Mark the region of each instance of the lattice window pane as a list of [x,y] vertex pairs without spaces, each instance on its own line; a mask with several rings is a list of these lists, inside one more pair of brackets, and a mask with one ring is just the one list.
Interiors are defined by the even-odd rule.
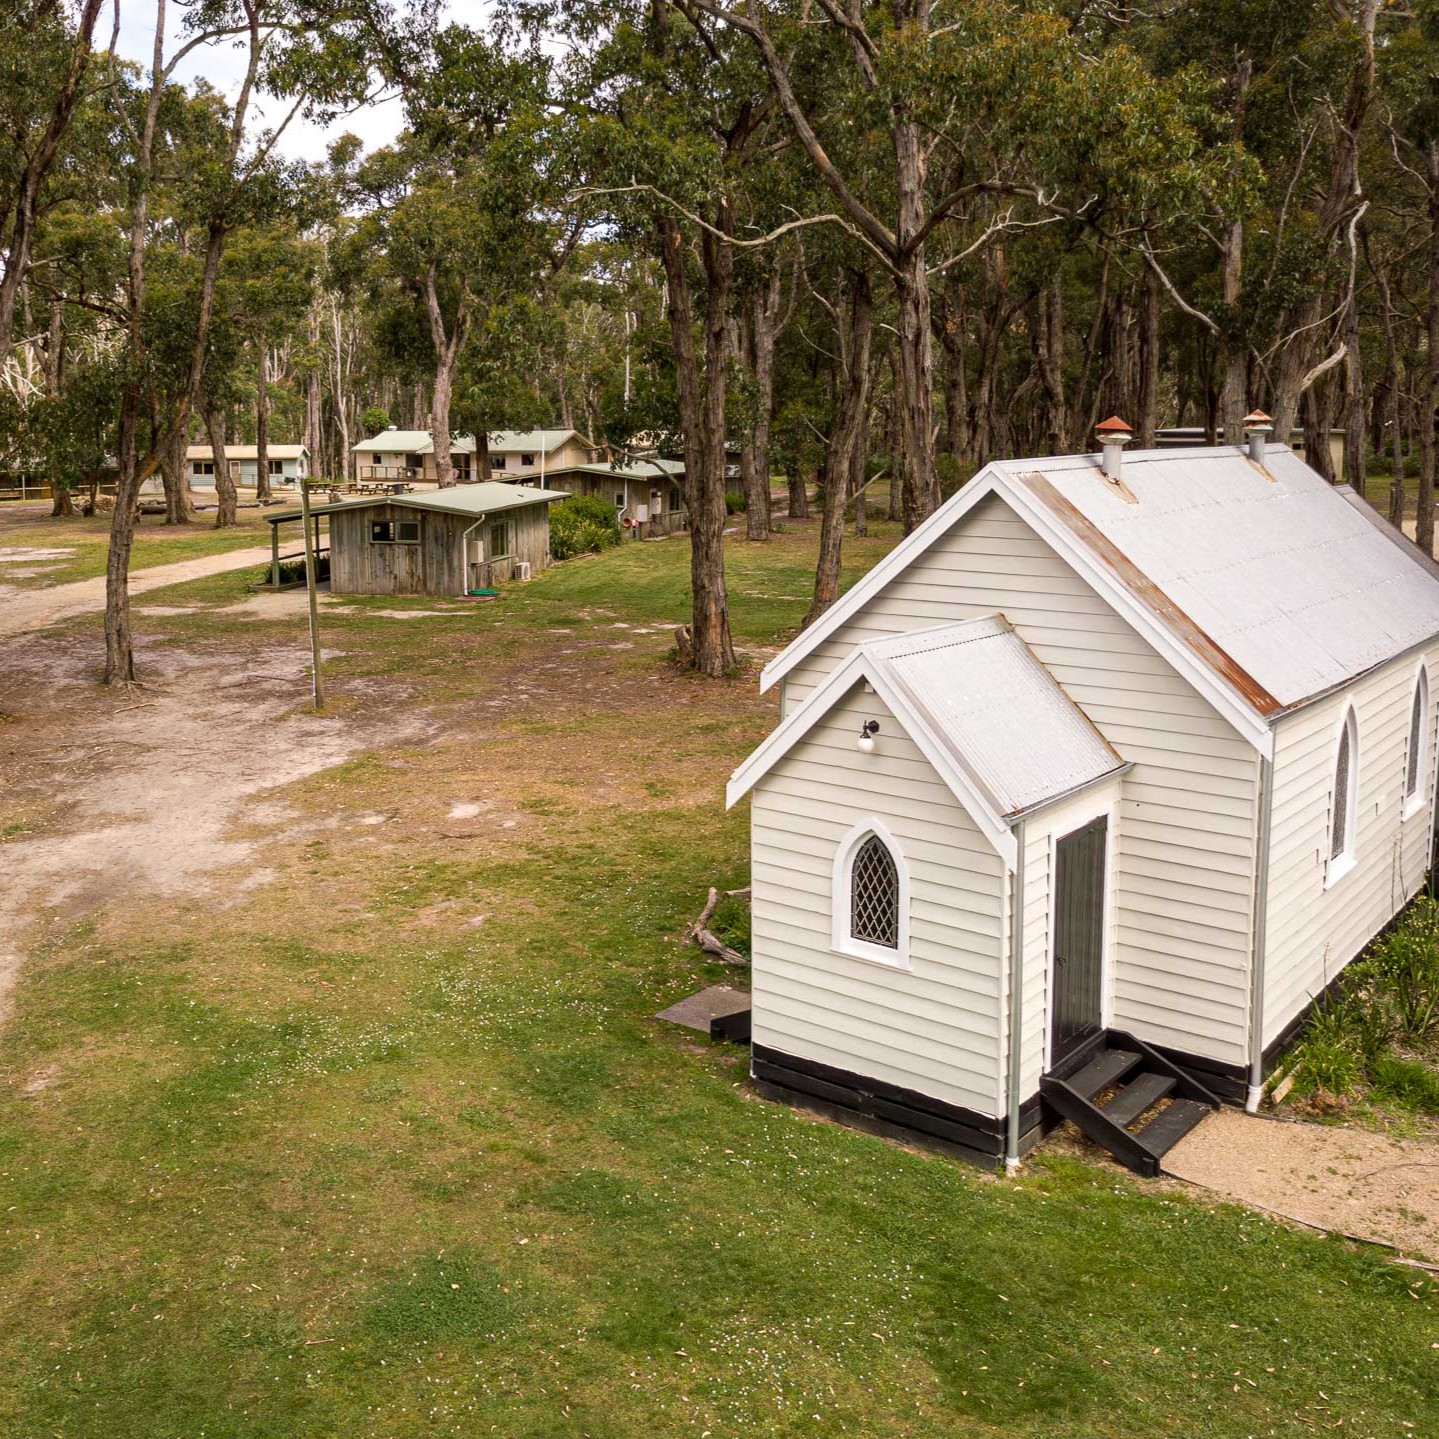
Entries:
[[1418,789],[1423,725],[1424,696],[1422,685],[1416,685],[1413,702],[1405,790],[1405,798],[1412,798]]
[[887,846],[877,836],[871,835],[861,844],[853,860],[851,878],[851,934],[854,939],[893,949],[898,949],[899,911],[899,880],[896,864]]
[[1350,731],[1347,725],[1341,735],[1336,767],[1331,844],[1331,860],[1340,857],[1347,847],[1351,754]]

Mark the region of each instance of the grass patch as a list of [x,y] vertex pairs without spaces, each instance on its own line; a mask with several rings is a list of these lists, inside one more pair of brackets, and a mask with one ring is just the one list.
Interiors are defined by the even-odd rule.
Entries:
[[[747,875],[747,815],[722,809],[723,777],[773,720],[748,679],[705,685],[668,669],[661,628],[684,618],[687,548],[634,543],[558,568],[452,620],[388,621],[366,608],[321,616],[338,690],[380,694],[374,750],[274,794],[287,816],[262,853],[273,880],[213,899],[123,894],[85,926],[54,921],[21,975],[0,1074],[0,1434],[73,1439],[313,1439],[494,1434],[525,1436],[974,1436],[1252,1435],[1337,1426],[1361,1434],[1433,1429],[1435,1287],[1366,1253],[1056,1155],[1037,1155],[1013,1183],[822,1123],[747,1095],[745,1053],[659,1025],[655,1012],[704,984],[736,979],[678,940],[711,884],[736,889]],[[813,561],[813,528],[731,549],[732,608],[740,647],[762,652],[799,622]],[[207,608],[167,618],[160,633],[194,650],[303,643],[301,624],[217,615],[238,581],[219,576],[177,592]],[[426,744],[385,747],[385,707],[401,704],[439,716]],[[713,922],[736,948],[747,940],[748,911],[727,901]],[[850,580],[894,543],[892,531],[851,547]],[[449,807],[466,799],[481,813],[452,822]],[[529,695],[537,665],[559,678]]]

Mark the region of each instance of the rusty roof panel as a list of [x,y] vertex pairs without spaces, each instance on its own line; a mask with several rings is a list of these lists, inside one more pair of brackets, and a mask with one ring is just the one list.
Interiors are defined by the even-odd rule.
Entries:
[[1268,716],[1333,688],[1439,634],[1439,572],[1398,536],[1390,534],[1350,491],[1333,488],[1284,446],[1270,445],[1262,472],[1236,447],[1126,454],[1122,474],[1138,503],[1123,504],[1104,480],[1092,455],[1002,464],[1184,643],[1260,713]]

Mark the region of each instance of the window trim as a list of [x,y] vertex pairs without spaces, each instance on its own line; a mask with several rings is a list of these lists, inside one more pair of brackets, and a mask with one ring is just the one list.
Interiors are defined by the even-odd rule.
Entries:
[[[832,870],[832,947],[837,953],[890,969],[910,970],[910,881],[904,853],[883,823],[869,816],[851,828],[837,847]],[[897,946],[893,949],[854,938],[850,930],[852,865],[858,849],[871,836],[878,838],[887,848],[895,865],[898,885]]]
[[[486,533],[486,546],[489,551],[488,558],[490,562],[506,559],[514,559],[518,540],[517,531],[513,521],[507,518],[490,519]],[[496,529],[502,527],[505,533],[506,547],[504,553],[494,554],[493,536]]]
[[[394,545],[417,546],[421,543],[420,523],[417,519],[403,520],[397,517],[392,517],[383,520],[371,519],[369,542],[373,545]],[[412,540],[400,538],[400,528],[402,524],[413,525],[415,529],[415,536]],[[377,537],[375,531],[381,526],[388,526],[390,530],[389,537]]]
[[[1331,793],[1325,833],[1325,847],[1326,859],[1324,888],[1329,889],[1357,866],[1357,810],[1358,806],[1360,746],[1354,705],[1350,703],[1346,708],[1334,741],[1331,775]],[[1346,786],[1345,828],[1343,848],[1334,854],[1334,830],[1335,808],[1338,797],[1338,761],[1345,734],[1349,738],[1349,759]]]
[[[1426,807],[1428,790],[1431,719],[1430,690],[1426,664],[1421,660],[1417,668],[1411,694],[1410,711],[1411,721],[1406,742],[1402,818],[1407,819]],[[1415,783],[1412,791],[1408,789],[1409,770],[1416,751]],[[1421,700],[1418,726],[1413,724],[1413,705],[1416,698]]]

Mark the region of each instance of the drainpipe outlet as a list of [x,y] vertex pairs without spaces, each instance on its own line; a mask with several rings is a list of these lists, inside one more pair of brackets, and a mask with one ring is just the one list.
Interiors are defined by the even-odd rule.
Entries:
[[1264,1090],[1262,1085],[1249,1084],[1246,1091],[1245,1112],[1252,1115],[1258,1112],[1263,1096]]

